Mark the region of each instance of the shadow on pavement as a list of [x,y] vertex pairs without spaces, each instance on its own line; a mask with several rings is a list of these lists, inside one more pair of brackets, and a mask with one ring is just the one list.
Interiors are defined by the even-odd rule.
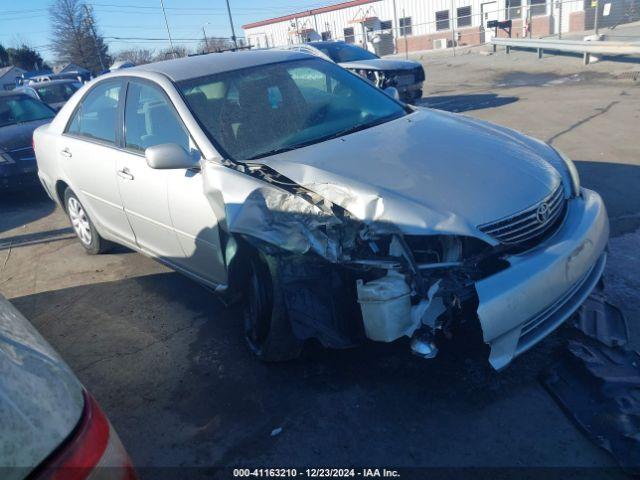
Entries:
[[626,233],[635,231],[640,228],[640,192],[637,187],[640,183],[640,167],[634,165],[615,163],[576,160],[575,164],[580,174],[582,186],[597,191],[604,199],[611,222],[611,236],[615,237]]
[[4,192],[0,193],[0,233],[25,225],[45,217],[55,210],[55,205],[48,197],[41,187],[36,187],[17,192]]
[[430,96],[422,99],[416,105],[453,112],[464,112],[468,111],[499,107],[513,103],[519,100],[519,97],[507,96],[501,96],[497,94],[490,93],[488,94],[449,95],[441,96]]

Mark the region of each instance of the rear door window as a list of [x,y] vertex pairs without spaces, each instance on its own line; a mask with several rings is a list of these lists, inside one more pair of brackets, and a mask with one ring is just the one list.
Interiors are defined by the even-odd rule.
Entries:
[[115,145],[118,111],[118,105],[122,88],[121,81],[115,82],[104,82],[95,86],[82,100],[67,128],[66,133],[109,144]]

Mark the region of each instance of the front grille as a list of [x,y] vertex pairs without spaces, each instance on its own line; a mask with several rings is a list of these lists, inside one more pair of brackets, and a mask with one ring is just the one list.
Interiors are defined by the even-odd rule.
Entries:
[[481,225],[477,228],[504,244],[512,245],[525,243],[542,236],[549,231],[551,227],[557,224],[565,209],[566,202],[564,196],[564,190],[561,183],[551,194],[541,201],[519,213],[496,221]]
[[13,160],[18,161],[28,161],[35,160],[35,156],[33,148],[30,146],[26,147],[14,149],[7,152]]

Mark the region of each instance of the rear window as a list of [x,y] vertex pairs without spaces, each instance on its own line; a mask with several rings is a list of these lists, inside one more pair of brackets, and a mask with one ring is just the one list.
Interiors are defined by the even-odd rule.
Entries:
[[39,101],[27,96],[20,95],[18,96],[0,97],[0,126],[4,126],[21,123],[40,120],[53,118],[56,114],[53,110]]
[[80,86],[80,84],[76,82],[70,82],[68,83],[54,84],[34,87],[40,99],[46,103],[60,103],[65,102],[77,91]]

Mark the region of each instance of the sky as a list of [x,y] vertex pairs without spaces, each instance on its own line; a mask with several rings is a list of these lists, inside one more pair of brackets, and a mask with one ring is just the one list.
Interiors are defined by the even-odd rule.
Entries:
[[[145,48],[158,50],[170,47],[159,0],[85,0],[87,4],[93,7],[99,32],[104,36],[111,54],[130,48]],[[48,9],[53,0],[0,0],[0,44],[9,47],[24,43],[38,50],[46,61],[55,63],[55,56],[49,45],[51,39]],[[231,35],[225,0],[164,0],[170,31],[175,45],[184,45],[194,49],[203,37],[203,26],[208,37],[227,37]],[[339,2],[341,0],[229,0],[237,36],[243,36],[242,24]]]

